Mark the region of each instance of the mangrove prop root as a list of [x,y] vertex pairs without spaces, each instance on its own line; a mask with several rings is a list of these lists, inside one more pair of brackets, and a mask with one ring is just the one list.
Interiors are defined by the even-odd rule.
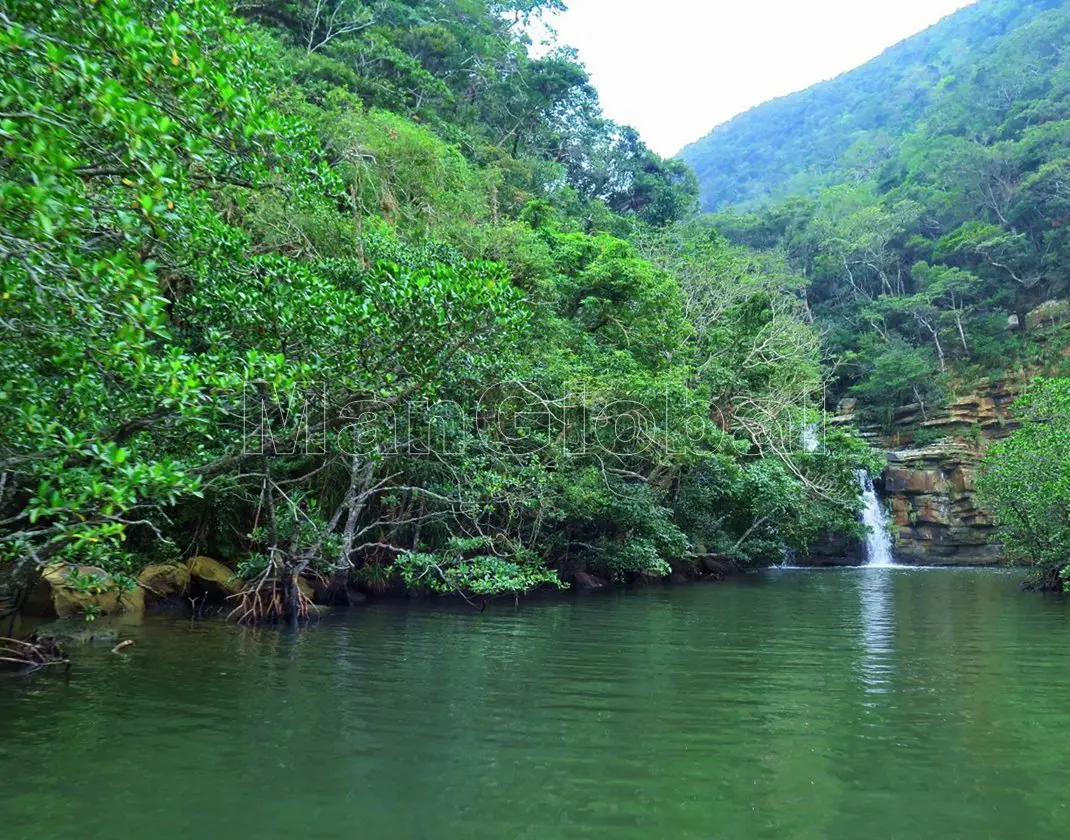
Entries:
[[[236,605],[228,616],[228,620],[235,620],[240,624],[280,623],[293,617],[286,596],[287,592],[286,579],[270,574],[270,570],[228,599],[236,601]],[[296,618],[300,621],[307,620],[311,612],[312,600],[300,590],[295,577],[291,577],[290,582],[296,595]]]

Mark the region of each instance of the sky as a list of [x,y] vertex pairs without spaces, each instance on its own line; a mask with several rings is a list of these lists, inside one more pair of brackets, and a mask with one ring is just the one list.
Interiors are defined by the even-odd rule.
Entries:
[[758,104],[807,87],[864,63],[890,46],[922,30],[974,0],[567,0],[569,10],[550,19],[560,43],[576,47],[591,74],[607,115],[618,122],[635,126],[652,149],[668,157],[709,132],[713,127]]

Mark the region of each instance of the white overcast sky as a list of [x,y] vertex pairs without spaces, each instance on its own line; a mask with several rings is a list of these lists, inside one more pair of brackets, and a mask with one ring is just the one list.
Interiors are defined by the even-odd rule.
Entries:
[[891,46],[972,2],[968,0],[566,0],[570,10],[549,20],[561,43],[577,47],[599,92],[605,113],[618,122],[635,126],[653,149],[667,157],[707,133],[716,125],[762,102],[806,87],[860,65]]

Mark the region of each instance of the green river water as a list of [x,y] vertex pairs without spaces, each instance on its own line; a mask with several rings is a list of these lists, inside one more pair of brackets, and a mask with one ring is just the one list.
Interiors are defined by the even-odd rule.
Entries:
[[122,631],[138,643],[125,654],[111,655],[108,645],[80,650],[71,673],[0,679],[0,837],[4,840],[327,838],[459,840],[581,838],[822,838],[1064,838],[1070,835],[1070,609],[1061,599],[1019,592],[1019,575],[993,571],[863,569],[819,572],[776,571],[751,580],[493,605],[484,615],[462,607],[385,603],[350,611],[297,634],[151,617]]

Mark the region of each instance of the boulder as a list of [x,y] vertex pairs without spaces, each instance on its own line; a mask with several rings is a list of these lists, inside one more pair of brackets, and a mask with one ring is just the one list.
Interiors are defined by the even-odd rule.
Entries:
[[198,556],[189,560],[187,564],[189,575],[188,590],[196,596],[207,596],[214,599],[224,599],[239,592],[242,587],[241,581],[236,578],[234,572],[215,559],[204,556]]
[[718,579],[723,579],[738,571],[738,564],[730,557],[707,554],[699,558],[702,573]]
[[596,576],[583,572],[577,572],[574,576],[574,582],[577,588],[581,590],[593,590],[600,589],[606,586],[606,582]]
[[824,533],[809,548],[808,554],[804,557],[799,557],[794,561],[800,565],[827,567],[838,566],[858,566],[864,564],[864,545],[861,540],[851,539],[838,534]]
[[180,597],[185,593],[189,585],[190,577],[190,567],[185,564],[158,564],[145,567],[138,578],[139,585],[153,597],[160,599],[166,599]]
[[120,592],[118,598],[120,613],[126,613],[139,614],[144,612],[146,603],[145,590],[139,586],[135,586],[132,590]]
[[59,563],[45,567],[39,580],[29,597],[24,610],[28,615],[44,617],[73,618],[101,615],[111,615],[124,612],[139,612],[144,609],[144,592],[139,588],[129,591],[123,591],[114,579],[100,567]]
[[1026,320],[1027,325],[1032,328],[1054,325],[1070,320],[1070,301],[1062,300],[1048,300],[1028,313]]

